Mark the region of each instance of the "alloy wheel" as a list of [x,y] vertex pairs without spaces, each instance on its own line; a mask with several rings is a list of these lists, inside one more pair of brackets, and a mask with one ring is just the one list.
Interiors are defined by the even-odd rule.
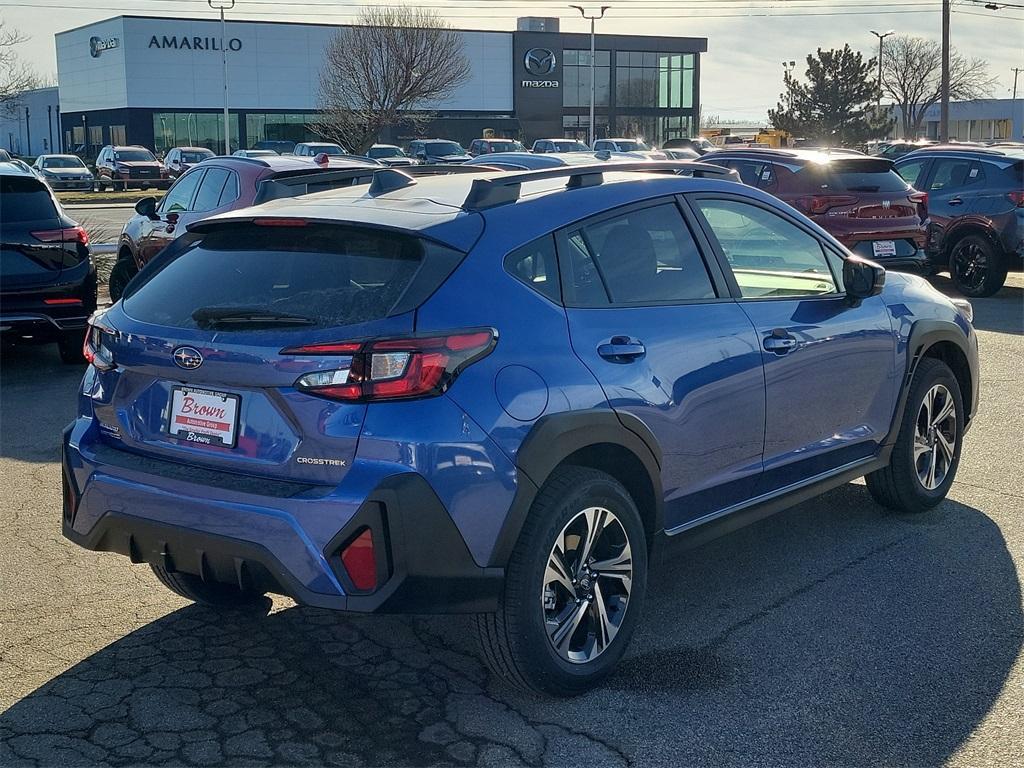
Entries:
[[633,580],[633,567],[630,543],[625,529],[614,513],[602,507],[591,507],[580,512],[571,519],[558,535],[550,552],[545,570],[541,597],[545,628],[551,645],[561,658],[572,663],[582,664],[594,660],[610,646],[622,624],[628,605]]
[[956,282],[970,290],[976,290],[980,288],[986,279],[988,267],[987,256],[983,247],[973,240],[959,244],[954,252],[952,268]]
[[918,478],[924,488],[932,492],[942,485],[952,465],[955,454],[957,434],[957,417],[955,401],[950,391],[943,384],[936,384],[928,390],[920,407],[916,423],[914,442],[914,462]]

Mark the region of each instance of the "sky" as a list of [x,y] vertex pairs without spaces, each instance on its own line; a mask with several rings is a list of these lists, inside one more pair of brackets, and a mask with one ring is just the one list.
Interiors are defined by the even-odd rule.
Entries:
[[[940,39],[941,0],[626,0],[598,0],[611,6],[597,26],[598,32],[701,37],[709,38],[708,52],[702,60],[702,113],[726,120],[763,121],[781,92],[782,61],[797,60],[797,72],[802,72],[806,55],[818,48],[842,47],[846,43],[870,56],[877,54],[878,41],[870,32],[895,29],[898,33]],[[587,31],[590,25],[565,3],[542,0],[363,0],[238,0],[228,18],[350,23],[365,2],[416,5],[432,8],[456,28],[514,30],[517,15],[559,16],[562,31]],[[54,33],[120,14],[165,15],[205,18],[216,17],[206,0],[0,0],[0,19],[31,37],[18,52],[41,73],[55,80]],[[985,9],[986,0],[953,0],[951,35],[953,46],[966,56],[985,58],[998,82],[991,97],[1010,98],[1014,75],[1010,68],[1024,66],[1024,0],[1007,0],[1008,5],[995,11]],[[1020,73],[1018,96],[1024,99],[1024,73]]]

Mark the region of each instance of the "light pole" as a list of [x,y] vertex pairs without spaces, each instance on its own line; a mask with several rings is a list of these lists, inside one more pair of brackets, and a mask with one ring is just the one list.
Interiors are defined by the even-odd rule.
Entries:
[[785,73],[784,84],[786,88],[786,100],[788,109],[792,110],[792,93],[788,87],[791,74],[796,65],[795,59],[789,61],[783,61],[782,64]]
[[224,118],[224,155],[231,155],[230,144],[229,111],[228,104],[228,77],[227,56],[225,11],[233,8],[236,0],[208,0],[209,7],[219,10],[220,15],[221,29],[220,45],[222,56],[224,102],[223,112]]
[[942,20],[941,24],[942,40],[941,76],[940,85],[940,117],[939,140],[944,143],[949,141],[949,110],[950,88],[950,0],[942,0]]
[[596,94],[595,41],[595,21],[604,17],[605,13],[612,6],[601,6],[599,15],[587,15],[585,7],[571,4],[569,7],[579,10],[583,18],[590,21],[590,95],[589,128],[590,146],[593,147],[595,140],[595,104]]
[[[1024,70],[1024,68],[1016,67],[1011,68],[1014,74],[1011,107],[1011,112],[1013,116],[1010,121],[1011,125],[1011,134],[1010,138],[1012,139],[1014,130],[1018,128],[1016,125],[1017,91],[1017,83],[1019,74]],[[1024,131],[1020,131],[1021,135],[1024,136]]]
[[881,113],[882,85],[882,69],[883,43],[884,39],[889,36],[895,34],[895,30],[891,29],[883,33],[880,33],[870,29],[871,34],[876,36],[879,41],[878,70],[878,94],[877,105],[879,116]]

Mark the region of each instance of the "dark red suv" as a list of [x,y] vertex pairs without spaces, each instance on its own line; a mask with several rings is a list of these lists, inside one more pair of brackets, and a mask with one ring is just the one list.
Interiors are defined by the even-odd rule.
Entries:
[[[185,171],[162,198],[146,197],[136,202],[136,213],[125,225],[118,242],[118,257],[109,279],[110,298],[115,302],[119,299],[128,281],[166,245],[185,232],[189,223],[223,212],[256,204],[272,199],[322,190],[369,180],[373,171],[382,168],[376,161],[351,157],[318,159],[289,156],[249,158],[231,156],[211,158]],[[365,178],[350,172],[364,168],[368,169]]]
[[700,160],[736,169],[744,183],[761,189],[783,200],[812,219],[840,241],[852,252],[876,261],[888,268],[923,271],[927,268],[926,245],[928,220],[927,195],[912,188],[895,170],[891,160],[843,151],[830,152],[752,148],[714,151],[705,155]]

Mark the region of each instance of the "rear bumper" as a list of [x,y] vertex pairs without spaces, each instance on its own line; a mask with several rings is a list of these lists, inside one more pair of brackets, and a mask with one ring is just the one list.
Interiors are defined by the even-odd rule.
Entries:
[[89,315],[66,317],[55,317],[39,313],[5,313],[0,315],[0,333],[5,335],[43,337],[57,336],[63,332],[84,329]]
[[[286,595],[305,605],[355,612],[441,613],[486,612],[495,610],[503,581],[503,570],[477,566],[449,514],[423,476],[410,472],[355,479],[349,495],[327,487],[285,484],[273,493],[252,486],[262,482],[234,475],[224,479],[199,478],[185,465],[139,457],[117,448],[82,449],[83,443],[97,446],[93,420],[81,417],[66,429],[63,440],[63,536],[86,549],[121,553],[136,563],[147,562],[206,579]],[[371,592],[360,592],[351,583],[337,553],[368,527],[373,535],[378,587]]]
[[874,260],[889,270],[902,271],[906,271],[918,273],[927,273],[929,270],[930,262],[928,257],[923,250],[918,250],[913,256],[898,256],[887,258],[878,258]]

